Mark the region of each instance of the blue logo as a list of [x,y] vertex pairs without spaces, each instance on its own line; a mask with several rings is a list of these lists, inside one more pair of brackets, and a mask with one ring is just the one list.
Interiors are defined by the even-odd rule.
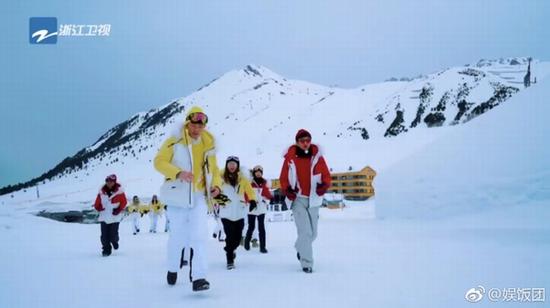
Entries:
[[29,21],[29,40],[30,44],[56,44],[57,42],[58,31],[57,24],[57,18],[53,17],[31,17]]

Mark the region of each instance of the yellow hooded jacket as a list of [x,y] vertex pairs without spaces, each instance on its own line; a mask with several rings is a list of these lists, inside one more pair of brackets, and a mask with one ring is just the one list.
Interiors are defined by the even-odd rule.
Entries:
[[132,202],[127,208],[128,213],[132,213],[136,212],[140,214],[145,214],[149,212],[149,206],[140,202],[141,203],[134,203]]
[[150,203],[150,208],[151,212],[155,213],[156,214],[161,214],[164,210],[164,204],[160,203],[162,202],[158,202],[156,203]]
[[[205,170],[209,175],[212,180],[209,190],[215,187],[221,188],[221,180],[217,166],[217,162],[215,154],[215,140],[212,134],[205,130],[201,131],[200,142],[195,143],[191,142],[191,138],[186,128],[189,121],[186,120],[178,136],[170,136],[161,146],[154,160],[154,165],[157,171],[164,175],[167,180],[175,180],[179,172],[183,171],[172,163],[172,159],[174,155],[174,151],[173,146],[178,143],[187,146],[191,144],[192,154],[192,162],[193,168],[192,172],[194,177],[193,186],[193,191],[204,191],[206,195],[206,183]],[[189,110],[186,117],[193,113],[204,112],[200,107],[194,107]],[[210,211],[212,208],[212,200],[206,200]]]

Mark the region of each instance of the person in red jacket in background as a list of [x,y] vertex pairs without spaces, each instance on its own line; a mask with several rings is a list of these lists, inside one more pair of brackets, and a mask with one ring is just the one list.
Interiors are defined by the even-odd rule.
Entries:
[[331,185],[331,178],[328,166],[318,146],[311,143],[312,138],[310,133],[304,129],[300,129],[297,133],[295,137],[296,144],[290,146],[286,154],[279,179],[281,187],[281,192],[285,195],[287,204],[290,203],[297,231],[297,239],[295,243],[295,247],[297,251],[297,257],[301,264],[302,268],[305,273],[312,273],[313,263],[313,252],[312,245],[317,236],[317,229],[319,214],[319,208],[322,204],[323,196]]
[[260,245],[260,253],[267,253],[266,244],[265,217],[267,210],[267,205],[273,198],[269,188],[269,183],[263,176],[263,167],[257,164],[251,171],[252,178],[251,185],[256,194],[257,207],[248,213],[248,227],[244,243],[244,248],[249,251],[250,247],[250,243],[254,232],[256,219],[258,222],[258,226]]
[[101,223],[101,233],[102,255],[105,257],[110,255],[113,247],[116,251],[119,247],[119,233],[118,235],[119,224],[122,219],[122,213],[127,204],[127,200],[123,188],[117,181],[116,175],[112,174],[105,179],[105,183],[101,188],[96,198],[94,207],[99,213],[98,221]]

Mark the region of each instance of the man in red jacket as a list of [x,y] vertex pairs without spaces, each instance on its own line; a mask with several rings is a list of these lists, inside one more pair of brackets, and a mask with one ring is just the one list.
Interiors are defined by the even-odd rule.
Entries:
[[331,185],[331,177],[326,162],[317,145],[311,143],[311,135],[306,129],[300,129],[297,133],[295,137],[296,144],[290,146],[286,154],[279,179],[282,193],[286,196],[286,200],[291,206],[298,235],[295,245],[297,252],[297,256],[305,273],[311,273],[313,265],[313,255],[312,244],[317,236],[317,227],[319,215],[319,209],[323,200],[323,196]]
[[105,257],[110,255],[113,247],[116,251],[119,247],[119,233],[118,235],[119,224],[122,219],[122,213],[127,204],[127,200],[121,185],[117,181],[116,175],[112,174],[107,177],[96,198],[94,207],[99,213],[98,221],[101,223],[101,231],[102,255]]

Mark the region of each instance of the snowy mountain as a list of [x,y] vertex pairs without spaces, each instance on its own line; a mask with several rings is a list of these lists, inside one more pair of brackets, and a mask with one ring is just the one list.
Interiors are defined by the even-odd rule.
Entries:
[[[443,218],[459,216],[467,214],[480,214],[484,212],[497,209],[501,211],[515,206],[529,212],[534,211],[534,205],[547,207],[550,202],[550,145],[549,141],[550,129],[547,120],[550,109],[548,102],[550,95],[550,80],[544,79],[539,85],[516,95],[503,106],[484,116],[483,121],[473,121],[450,132],[446,136],[430,144],[430,150],[416,153],[387,169],[374,180],[377,191],[377,216],[384,217],[415,219],[426,218]],[[512,223],[532,227],[532,223],[525,221],[517,221]],[[549,218],[547,214],[540,218],[546,227]],[[492,221],[486,221],[484,225],[490,225]]]
[[[182,122],[187,111],[193,105],[201,105],[209,116],[209,129],[216,135],[220,162],[228,155],[238,155],[245,166],[264,165],[267,177],[275,178],[278,174],[283,152],[293,141],[295,132],[301,127],[312,131],[314,142],[321,144],[330,166],[335,171],[359,169],[368,164],[377,170],[388,167],[425,147],[440,136],[501,104],[524,88],[523,79],[527,69],[527,58],[512,58],[489,61],[484,59],[476,64],[450,68],[407,81],[391,81],[349,89],[327,87],[303,81],[286,79],[264,67],[251,65],[227,73],[187,96],[155,109],[139,113],[109,130],[90,146],[84,148],[39,177],[25,183],[2,188],[0,200],[17,202],[36,198],[35,188],[27,188],[38,185],[42,196],[59,197],[77,193],[86,201],[108,173],[116,173],[130,190],[143,195],[155,193],[163,178],[153,169],[152,160],[159,146],[169,133]],[[550,72],[550,63],[535,61],[531,65],[532,76],[540,80]]]

